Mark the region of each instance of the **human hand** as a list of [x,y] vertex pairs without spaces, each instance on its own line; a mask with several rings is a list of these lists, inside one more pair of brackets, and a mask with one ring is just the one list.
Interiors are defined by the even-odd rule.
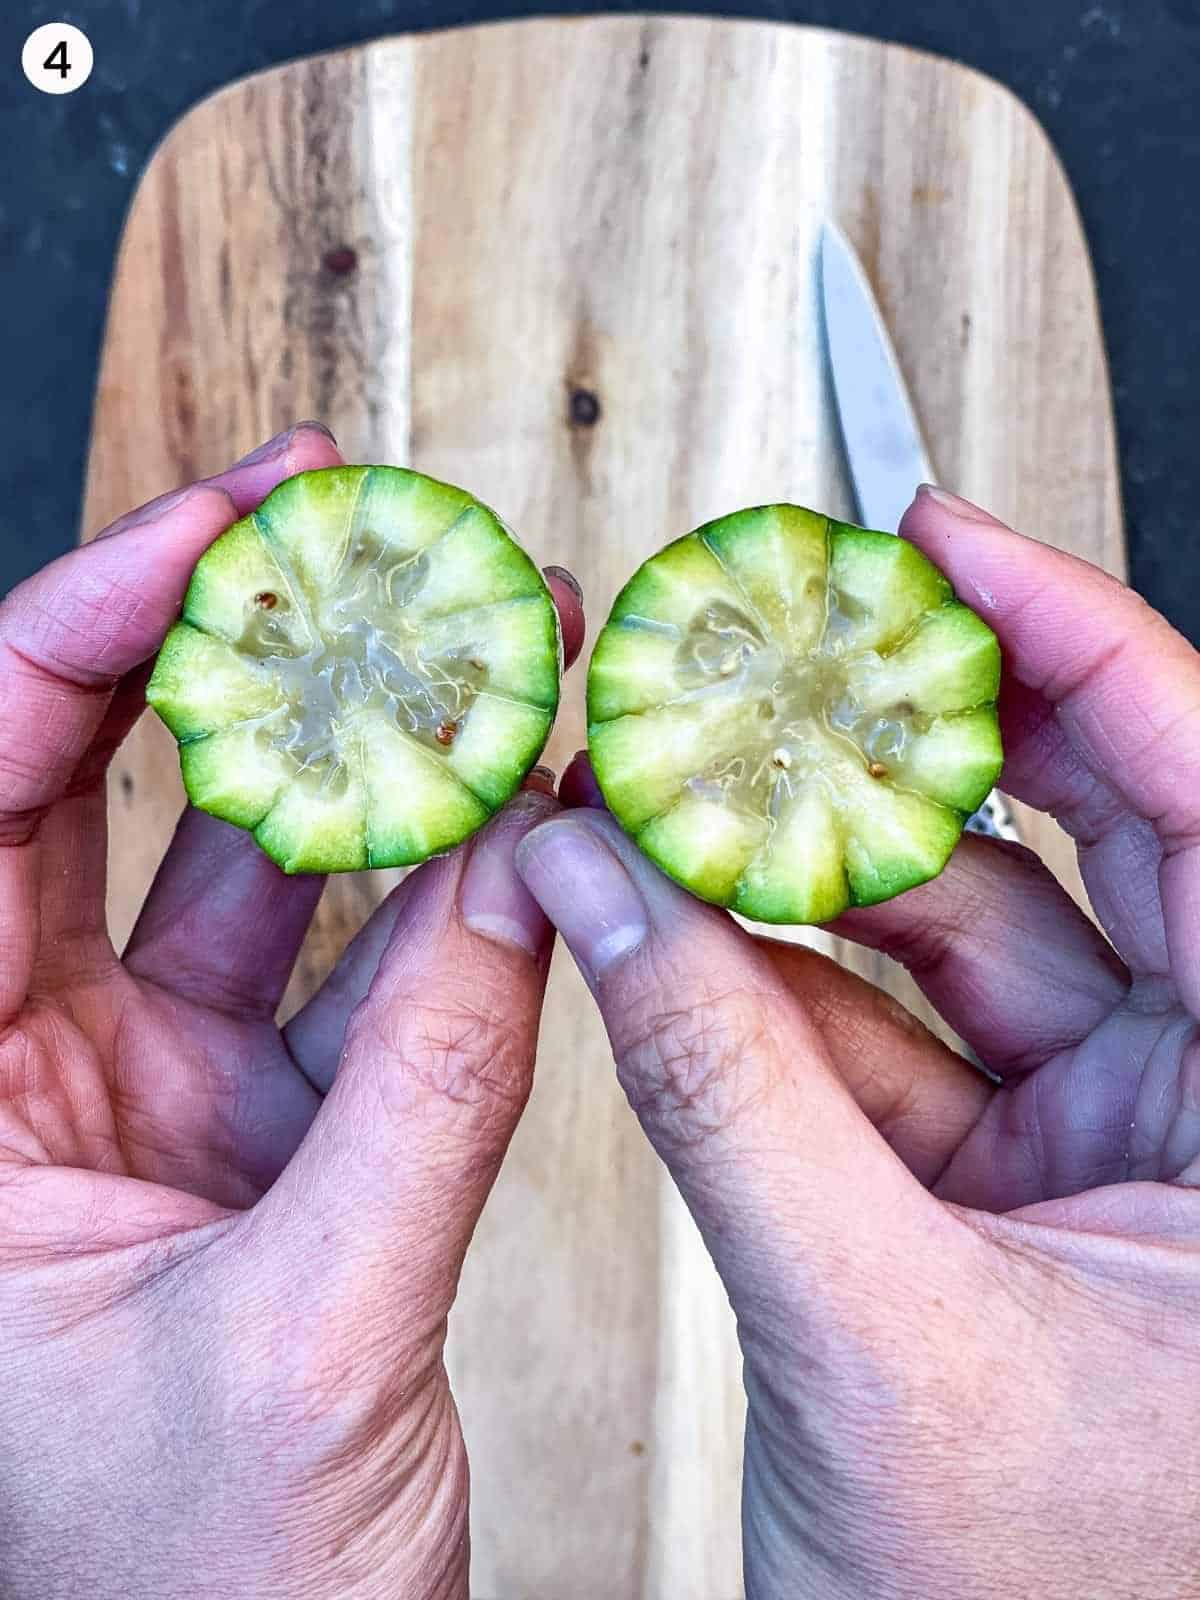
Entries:
[[[222,475],[150,504],[28,581],[0,605],[0,1204],[0,1471],[4,1520],[0,1588],[9,1600],[190,1600],[196,1596],[466,1598],[468,1466],[442,1360],[445,1325],[466,1248],[527,1095],[552,933],[511,868],[516,840],[558,808],[544,785],[529,787],[472,842],[412,873],[366,925],[325,987],[281,1034],[273,1017],[322,885],[316,878],[285,878],[246,834],[195,811],[186,812],[121,962],[105,933],[105,765],[143,707],[150,660],[179,608],[192,567],[213,539],[289,474],[340,460],[324,431],[304,424]],[[552,577],[569,657],[579,651],[583,617],[571,587]]]
[[[1076,839],[1083,877],[1110,944],[1026,849],[968,835],[941,877],[880,907],[848,913],[833,930],[902,960],[938,1010],[1004,1080],[994,1087],[881,993],[813,951],[746,935],[727,914],[692,899],[656,870],[600,809],[579,809],[536,828],[517,851],[519,871],[571,948],[603,1011],[624,1089],[701,1229],[737,1313],[748,1401],[743,1508],[748,1600],[1035,1597],[1048,1600],[1171,1600],[1200,1593],[1200,1190],[1200,662],[1191,647],[1137,597],[1093,567],[1017,535],[954,497],[922,493],[903,527],[999,633],[1010,673],[1000,702],[1008,752],[1002,788],[1057,817]],[[571,768],[560,791],[568,803],[598,804],[585,768]]]

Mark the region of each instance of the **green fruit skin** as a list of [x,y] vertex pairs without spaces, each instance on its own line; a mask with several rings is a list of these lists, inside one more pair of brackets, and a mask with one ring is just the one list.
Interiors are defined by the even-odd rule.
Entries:
[[[167,633],[147,690],[147,701],[178,740],[184,788],[192,805],[253,834],[260,848],[286,873],[332,873],[407,866],[451,850],[477,830],[515,794],[540,757],[557,712],[563,661],[561,626],[554,600],[542,574],[500,517],[466,491],[407,469],[388,466],[344,466],[299,473],[281,483],[255,511],[231,525],[200,559],[189,583],[179,621]],[[488,573],[474,572],[475,581],[498,581],[503,597],[539,597],[547,609],[548,660],[530,663],[529,691],[538,716],[528,718],[530,733],[505,753],[478,791],[468,790],[450,827],[444,818],[415,831],[435,844],[424,852],[414,844],[413,830],[390,825],[325,840],[319,825],[301,837],[272,817],[273,804],[264,809],[264,790],[252,780],[241,785],[222,774],[213,744],[234,734],[237,727],[197,714],[194,695],[188,692],[188,657],[198,633],[203,640],[233,642],[234,634],[220,625],[222,595],[237,590],[292,587],[276,557],[279,549],[295,565],[297,552],[287,549],[287,529],[297,507],[310,517],[325,505],[349,505],[359,493],[372,492],[384,512],[392,506],[420,550],[435,542],[477,512],[508,536],[509,545],[492,547]],[[444,621],[444,609],[433,613],[430,625]]]
[[[587,689],[588,749],[599,788],[618,823],[667,876],[698,898],[769,925],[813,925],[832,921],[847,909],[881,903],[937,877],[950,859],[965,823],[994,787],[1004,763],[996,706],[1001,670],[1000,645],[991,629],[957,597],[945,575],[919,551],[898,536],[834,520],[801,507],[780,504],[749,508],[705,525],[663,547],[634,573],[619,593],[591,657]],[[666,850],[657,847],[652,830],[663,814],[645,817],[645,791],[628,800],[616,749],[610,762],[606,746],[613,721],[646,710],[651,703],[645,675],[631,687],[613,674],[627,645],[618,632],[622,623],[660,601],[674,571],[704,573],[706,560],[743,527],[752,527],[766,517],[787,519],[799,531],[825,527],[829,548],[829,582],[841,578],[850,597],[876,598],[875,585],[888,580],[892,592],[870,623],[869,645],[886,651],[911,643],[927,614],[972,635],[973,653],[967,678],[972,726],[968,758],[954,762],[934,803],[937,815],[905,856],[886,850],[851,849],[841,871],[792,892],[780,884],[730,884],[726,870],[689,871]],[[666,575],[650,566],[666,554]]]

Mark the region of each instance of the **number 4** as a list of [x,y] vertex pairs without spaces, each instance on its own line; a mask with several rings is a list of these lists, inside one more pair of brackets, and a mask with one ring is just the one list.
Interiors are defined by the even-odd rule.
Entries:
[[43,63],[43,69],[47,71],[58,71],[61,77],[65,80],[71,69],[67,56],[67,41],[63,38],[55,46]]

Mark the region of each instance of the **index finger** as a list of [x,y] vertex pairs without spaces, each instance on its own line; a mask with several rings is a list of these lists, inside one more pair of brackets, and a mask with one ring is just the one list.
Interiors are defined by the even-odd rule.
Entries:
[[[901,532],[941,567],[962,596],[980,611],[1001,640],[1008,673],[1020,687],[1010,699],[1018,714],[1009,722],[1003,786],[1054,814],[1083,846],[1099,852],[1084,876],[1103,917],[1106,898],[1120,915],[1122,902],[1154,895],[1111,878],[1157,869],[1167,952],[1190,1009],[1200,1011],[1200,972],[1192,935],[1200,910],[1200,661],[1188,642],[1138,596],[1096,566],[1011,531],[965,500],[925,487],[904,518]],[[1158,844],[1148,855],[1140,836],[1151,831]]]

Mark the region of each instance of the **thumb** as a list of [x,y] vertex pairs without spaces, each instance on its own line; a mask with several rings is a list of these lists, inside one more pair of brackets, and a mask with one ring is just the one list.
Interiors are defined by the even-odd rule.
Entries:
[[598,1001],[628,1099],[694,1215],[744,1328],[765,1307],[807,1312],[822,1304],[832,1310],[844,1291],[878,1293],[881,1281],[912,1268],[898,1264],[907,1244],[925,1254],[945,1215],[880,1138],[840,1081],[818,1032],[764,951],[725,913],[698,901],[674,884],[638,851],[609,815],[590,809],[569,812],[533,830],[518,848],[517,866],[531,892],[562,934]]
[[542,999],[553,933],[513,870],[513,850],[523,834],[558,808],[552,797],[526,789],[465,848],[421,866],[397,890],[391,933],[366,996],[351,1015],[335,1080],[304,1141],[283,1174],[251,1214],[278,1284],[306,1283],[310,1314],[334,1349],[393,1368],[402,1350],[439,1354],[464,1255],[530,1090]]

